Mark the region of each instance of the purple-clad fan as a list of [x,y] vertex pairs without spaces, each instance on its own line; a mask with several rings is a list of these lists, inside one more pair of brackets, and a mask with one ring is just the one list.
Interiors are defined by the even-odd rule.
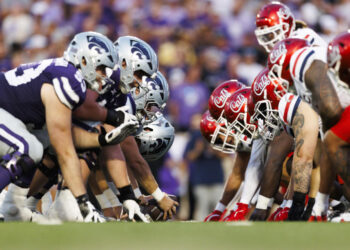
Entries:
[[[73,143],[71,131],[72,110],[81,105],[85,98],[86,87],[101,92],[105,83],[109,81],[106,76],[106,68],[113,69],[118,60],[114,45],[107,37],[95,32],[84,32],[76,35],[70,43],[62,58],[50,59],[35,63],[23,65],[4,73],[0,73],[0,155],[2,159],[0,167],[0,191],[12,182],[21,187],[27,187],[31,178],[35,165],[41,160],[43,153],[43,146],[35,136],[29,132],[28,127],[40,128],[46,123],[50,141],[55,150],[64,179],[78,202],[80,210],[85,221],[99,221],[103,220],[88,200],[85,187],[81,175],[79,161]],[[104,140],[108,143],[112,143],[115,136],[112,132],[109,136],[105,135],[98,139]],[[10,194],[17,191],[11,189]]]

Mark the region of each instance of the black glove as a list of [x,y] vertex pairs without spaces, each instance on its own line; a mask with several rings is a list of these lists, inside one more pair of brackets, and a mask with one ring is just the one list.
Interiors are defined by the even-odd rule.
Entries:
[[111,125],[115,127],[117,127],[121,125],[124,121],[125,117],[125,113],[121,110],[116,110],[118,111],[108,109],[107,112],[106,123]]
[[294,192],[293,199],[293,203],[288,214],[288,220],[291,221],[301,221],[302,219],[302,215],[304,211],[305,205],[305,200],[306,194],[299,192]]
[[260,209],[256,208],[252,214],[249,220],[254,221],[265,221],[267,218],[268,214],[268,210],[266,209]]
[[302,215],[302,220],[304,221],[308,221],[308,220],[311,215],[313,207],[315,203],[315,198],[310,198],[309,197],[307,206],[306,208]]

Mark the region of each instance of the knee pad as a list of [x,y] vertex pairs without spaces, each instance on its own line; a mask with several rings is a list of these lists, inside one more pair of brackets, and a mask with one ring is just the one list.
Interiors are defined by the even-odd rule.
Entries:
[[35,172],[35,162],[28,155],[19,153],[20,152],[15,152],[4,156],[2,159],[1,165],[8,169],[9,172],[11,176],[11,180],[17,185],[21,187],[24,187],[29,186]]

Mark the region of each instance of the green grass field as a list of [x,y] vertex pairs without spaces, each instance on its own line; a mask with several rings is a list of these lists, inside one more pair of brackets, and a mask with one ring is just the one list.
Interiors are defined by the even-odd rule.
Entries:
[[94,224],[67,223],[60,225],[40,225],[28,223],[10,223],[0,224],[0,249],[73,249],[201,249],[211,249],[215,250],[222,249],[350,249],[350,224],[346,223],[337,224],[327,223],[247,223],[243,224],[237,223],[201,223],[179,222],[157,223],[145,224],[120,222],[122,223]]

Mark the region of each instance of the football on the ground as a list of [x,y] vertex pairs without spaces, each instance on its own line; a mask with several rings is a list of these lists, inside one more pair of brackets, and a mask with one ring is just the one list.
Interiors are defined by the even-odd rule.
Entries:
[[[159,208],[157,201],[153,198],[149,200],[147,205],[140,205],[141,211],[150,221],[165,221],[169,219],[163,220],[163,217],[164,213],[160,207]],[[170,198],[178,202],[179,202],[177,197],[174,195],[168,195]]]

